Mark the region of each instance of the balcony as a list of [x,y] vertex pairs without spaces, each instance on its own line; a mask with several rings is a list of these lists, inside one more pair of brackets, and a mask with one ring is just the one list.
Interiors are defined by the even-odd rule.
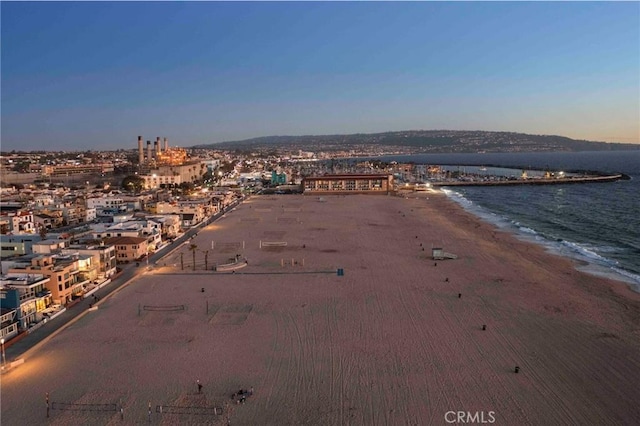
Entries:
[[21,303],[21,304],[30,300],[35,300],[35,296],[32,295],[27,293],[22,293],[19,295],[19,299]]
[[90,283],[90,280],[81,280],[83,281],[79,281],[72,285],[71,289],[71,293],[74,295],[79,295],[83,293],[84,291],[84,287]]
[[45,297],[49,295],[51,295],[51,291],[45,288],[40,291],[36,292],[36,297]]

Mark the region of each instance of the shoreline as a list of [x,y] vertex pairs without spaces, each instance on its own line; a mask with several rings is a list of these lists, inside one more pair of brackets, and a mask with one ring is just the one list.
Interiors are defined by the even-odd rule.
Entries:
[[[436,190],[442,192],[446,197],[479,219],[513,235],[519,240],[542,247],[550,254],[571,260],[576,265],[575,268],[587,274],[596,276],[607,279],[611,279],[626,284],[634,293],[640,293],[640,282],[637,275],[630,271],[612,266],[608,265],[602,265],[577,252],[562,253],[559,247],[555,247],[554,244],[562,242],[577,244],[570,241],[564,240],[550,240],[541,235],[534,229],[532,230],[535,236],[539,237],[540,239],[535,238],[530,234],[519,229],[509,217],[504,218],[504,223],[495,222],[481,213],[485,211],[491,213],[491,211],[475,203],[472,205],[480,207],[481,211],[468,208],[462,201],[469,201],[466,197],[453,191],[448,191],[444,188]],[[614,263],[617,261],[604,257],[601,258],[607,262]]]
[[[577,272],[572,261],[546,252],[541,246],[521,241],[471,213],[443,194],[428,193],[418,197],[370,196],[325,196],[323,202],[304,196],[252,196],[222,219],[202,228],[192,242],[200,248],[192,271],[191,251],[183,247],[186,269],[180,270],[180,250],[162,259],[162,265],[135,280],[29,356],[24,365],[3,376],[3,422],[37,424],[102,424],[120,421],[118,414],[54,410],[50,420],[44,417],[43,392],[50,392],[52,400],[80,404],[123,402],[125,425],[148,422],[147,402],[155,406],[224,407],[233,424],[441,424],[447,411],[494,412],[497,424],[603,423],[632,423],[640,414],[636,401],[640,396],[640,296],[619,282]],[[240,252],[249,262],[238,274],[204,271],[204,250],[209,250],[209,266]],[[154,410],[150,415],[155,424],[207,422],[197,415],[163,415]],[[252,387],[256,390],[244,405],[226,407],[231,392]],[[433,261],[430,251],[434,245],[457,255],[457,259]],[[182,306],[182,311],[146,311],[139,306]],[[201,395],[195,387],[196,378],[205,386]],[[224,416],[217,416],[212,424],[223,424]],[[258,241],[288,245],[258,245]]]
[[453,197],[441,191],[438,195],[441,195],[464,211],[475,219],[491,227],[495,228],[498,232],[502,232],[510,236],[522,244],[532,246],[542,250],[547,255],[569,263],[575,272],[586,275],[595,279],[603,280],[607,286],[614,286],[618,292],[631,294],[633,299],[640,300],[640,292],[634,290],[633,286],[637,286],[637,283],[629,278],[625,279],[620,273],[599,273],[592,271],[587,271],[586,268],[595,264],[583,259],[561,254],[544,244],[528,238],[525,234],[518,233],[516,228],[509,229],[507,226],[503,227],[479,215],[475,212],[467,208]]

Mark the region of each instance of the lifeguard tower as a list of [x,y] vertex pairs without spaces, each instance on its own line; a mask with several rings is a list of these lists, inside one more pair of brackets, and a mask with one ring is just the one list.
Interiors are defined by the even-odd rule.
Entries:
[[457,255],[445,252],[443,248],[441,247],[433,247],[432,250],[432,256],[433,260],[434,260],[457,259]]

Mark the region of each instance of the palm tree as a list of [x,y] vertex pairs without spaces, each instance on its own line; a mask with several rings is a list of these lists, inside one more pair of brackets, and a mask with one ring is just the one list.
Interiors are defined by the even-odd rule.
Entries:
[[191,244],[190,247],[191,252],[192,250],[193,258],[193,270],[195,271],[196,268],[195,265],[196,251],[198,247],[196,244]]

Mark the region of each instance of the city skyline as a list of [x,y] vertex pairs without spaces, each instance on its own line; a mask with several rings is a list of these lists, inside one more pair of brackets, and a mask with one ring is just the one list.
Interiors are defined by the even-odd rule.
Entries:
[[505,131],[563,136],[596,141],[640,143],[640,2],[591,3],[464,3],[460,2],[390,3],[235,2],[153,3],[2,3],[2,150],[60,150],[133,148],[138,134],[148,139],[167,136],[172,146],[187,146],[276,135],[339,134],[428,129]]

